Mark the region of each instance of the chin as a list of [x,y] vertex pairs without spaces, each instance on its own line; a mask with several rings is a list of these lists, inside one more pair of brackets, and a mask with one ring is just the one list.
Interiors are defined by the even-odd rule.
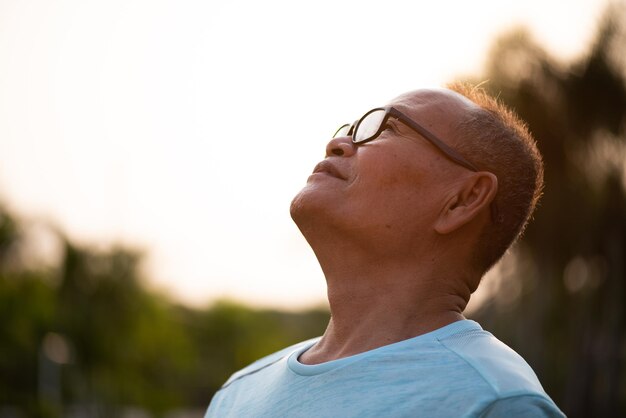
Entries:
[[290,206],[290,213],[293,220],[300,229],[306,226],[314,226],[320,222],[329,222],[329,210],[332,206],[331,203],[336,200],[321,191],[317,188],[307,185],[292,199]]
[[307,206],[310,206],[307,201],[307,193],[307,185],[292,199],[290,206],[290,214],[295,223],[298,224],[298,221],[307,210]]

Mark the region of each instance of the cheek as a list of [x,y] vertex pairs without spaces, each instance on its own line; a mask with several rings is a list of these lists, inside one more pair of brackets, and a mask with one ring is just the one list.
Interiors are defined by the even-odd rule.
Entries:
[[384,222],[391,222],[408,213],[413,213],[419,209],[422,196],[423,185],[420,181],[420,176],[406,164],[395,162],[393,166],[387,165],[383,167],[382,163],[375,169],[368,171],[367,175],[360,176],[355,182],[351,191],[351,198],[362,203],[362,207],[366,208],[371,217]]
[[399,153],[394,153],[376,161],[372,170],[372,178],[373,186],[382,192],[386,192],[391,198],[406,197],[421,189],[425,186],[424,181],[427,176],[428,171],[423,169],[423,166],[416,161],[407,159],[406,156],[399,155]]
[[373,143],[371,147],[366,146],[360,149],[356,166],[358,175],[350,188],[350,198],[360,202],[359,206],[366,209],[371,216],[376,217],[378,221],[391,222],[397,219],[411,220],[415,215],[421,218],[430,218],[434,213],[438,213],[437,202],[437,187],[441,180],[437,178],[439,159],[437,155],[431,155],[428,150],[421,150],[414,144],[397,139],[393,142],[387,142]]
[[375,187],[378,191],[368,196],[371,207],[376,208],[389,217],[389,222],[397,223],[401,221],[410,224],[415,222],[422,223],[433,219],[439,212],[441,204],[441,196],[440,183],[443,179],[436,178],[435,169],[430,162],[418,165],[413,161],[407,161],[403,159],[395,159],[393,163],[393,169],[381,170],[378,174]]

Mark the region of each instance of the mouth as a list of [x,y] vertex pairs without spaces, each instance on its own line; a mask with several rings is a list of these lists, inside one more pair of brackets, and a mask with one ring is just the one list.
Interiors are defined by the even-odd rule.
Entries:
[[326,160],[323,161],[316,165],[313,171],[313,174],[319,173],[323,173],[342,180],[346,180],[347,178],[332,164]]

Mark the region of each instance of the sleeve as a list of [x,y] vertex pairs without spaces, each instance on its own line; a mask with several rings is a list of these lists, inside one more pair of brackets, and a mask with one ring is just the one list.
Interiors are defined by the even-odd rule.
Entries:
[[520,395],[496,400],[487,407],[480,416],[482,418],[495,418],[499,417],[520,418],[565,418],[565,416],[554,403],[548,398],[536,395]]

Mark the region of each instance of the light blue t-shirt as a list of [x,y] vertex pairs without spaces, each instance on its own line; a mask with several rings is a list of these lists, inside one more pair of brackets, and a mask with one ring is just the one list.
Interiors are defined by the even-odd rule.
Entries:
[[532,369],[519,355],[471,320],[461,320],[429,333],[352,356],[315,365],[306,365],[299,362],[298,357],[319,339],[314,339],[297,344],[266,357],[235,373],[214,396],[204,418],[293,417],[425,417],[429,418],[448,417],[565,417],[544,391]]

